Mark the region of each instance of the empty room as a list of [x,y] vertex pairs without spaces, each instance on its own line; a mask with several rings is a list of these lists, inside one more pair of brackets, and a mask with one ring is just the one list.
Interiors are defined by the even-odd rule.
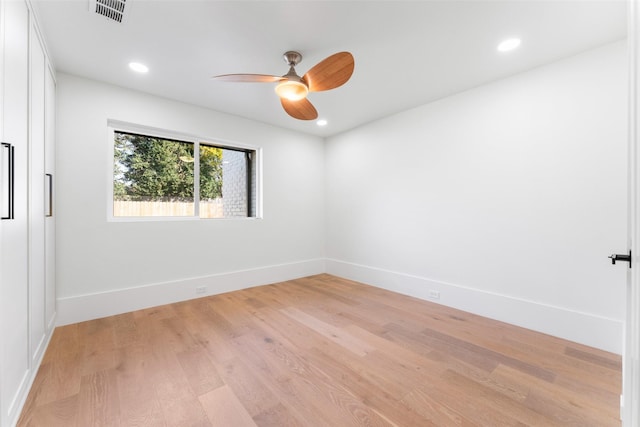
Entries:
[[639,426],[640,418],[640,251],[640,66],[640,12],[634,0],[408,1],[0,0],[0,334],[0,427],[187,426]]

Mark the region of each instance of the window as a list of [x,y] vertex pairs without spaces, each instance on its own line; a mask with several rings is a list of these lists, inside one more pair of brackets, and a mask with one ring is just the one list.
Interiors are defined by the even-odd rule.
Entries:
[[196,138],[164,137],[154,132],[135,132],[113,128],[113,159],[112,218],[190,217],[199,218],[224,218],[257,217],[256,180],[257,150],[209,143]]
[[213,145],[200,144],[199,151],[200,164],[199,169],[199,205],[201,218],[256,217],[255,205],[255,167],[254,163],[255,155],[254,151],[218,147]]

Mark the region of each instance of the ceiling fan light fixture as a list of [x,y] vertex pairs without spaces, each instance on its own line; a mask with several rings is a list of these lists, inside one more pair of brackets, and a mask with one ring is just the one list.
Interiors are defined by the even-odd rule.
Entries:
[[306,98],[309,91],[307,86],[303,83],[299,81],[293,80],[284,80],[275,87],[275,91],[280,98],[284,98],[293,101],[297,101]]

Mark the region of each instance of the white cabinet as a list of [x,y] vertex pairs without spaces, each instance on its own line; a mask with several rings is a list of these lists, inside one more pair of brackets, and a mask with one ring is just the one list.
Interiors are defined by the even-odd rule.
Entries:
[[49,175],[53,175],[55,127],[55,82],[47,60],[46,52],[27,2],[22,0],[0,0],[0,138],[2,142],[0,160],[0,209],[3,218],[0,222],[0,427],[12,427],[16,422],[38,368],[54,324],[55,314],[55,272],[53,268],[55,244],[55,225],[53,217],[49,217]]

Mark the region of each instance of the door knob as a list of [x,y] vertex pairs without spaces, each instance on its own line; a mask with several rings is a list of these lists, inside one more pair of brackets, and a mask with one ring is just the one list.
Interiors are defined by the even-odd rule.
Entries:
[[611,259],[613,265],[615,265],[617,260],[618,261],[625,261],[629,263],[629,268],[631,268],[632,264],[631,265],[632,255],[630,250],[628,255],[624,254],[613,254],[607,257]]

